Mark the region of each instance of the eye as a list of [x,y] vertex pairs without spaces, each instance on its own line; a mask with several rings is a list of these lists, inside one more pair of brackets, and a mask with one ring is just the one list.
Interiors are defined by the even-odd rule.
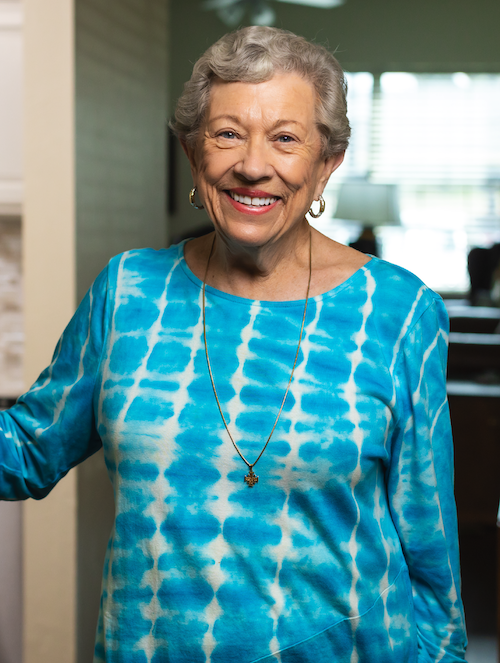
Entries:
[[220,137],[228,139],[234,139],[237,137],[234,131],[226,130],[221,132],[218,135],[218,137]]
[[279,142],[284,143],[290,143],[295,142],[295,138],[290,135],[286,134],[282,135],[280,135],[277,139]]

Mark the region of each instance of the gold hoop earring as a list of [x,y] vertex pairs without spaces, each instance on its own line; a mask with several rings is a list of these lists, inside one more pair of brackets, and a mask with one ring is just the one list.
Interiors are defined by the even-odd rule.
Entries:
[[198,188],[194,187],[190,190],[189,195],[189,201],[192,206],[196,209],[199,210],[204,209],[203,205],[200,206],[196,205],[195,198],[196,193],[197,189]]
[[320,205],[318,213],[314,213],[312,209],[312,205],[311,203],[311,207],[308,211],[309,214],[314,218],[318,218],[324,213],[325,209],[325,202],[321,194],[318,199],[318,201]]

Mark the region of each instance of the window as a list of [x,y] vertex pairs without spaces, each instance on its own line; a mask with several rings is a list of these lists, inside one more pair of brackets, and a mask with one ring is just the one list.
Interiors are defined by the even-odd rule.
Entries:
[[[441,292],[464,291],[468,290],[467,253],[474,246],[487,246],[500,241],[500,75],[482,74],[416,74],[404,72],[387,72],[376,78],[368,72],[348,74],[348,113],[352,128],[352,140],[343,165],[332,178],[328,188],[328,209],[334,210],[340,181],[354,177],[367,177],[374,182],[398,184],[400,193],[401,227],[379,227],[377,233],[384,257],[413,271],[431,287]],[[357,235],[360,229],[330,219],[317,227],[339,241],[348,242]]]

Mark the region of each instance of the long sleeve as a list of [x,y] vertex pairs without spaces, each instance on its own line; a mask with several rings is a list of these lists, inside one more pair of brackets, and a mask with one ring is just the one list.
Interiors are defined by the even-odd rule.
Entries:
[[461,603],[457,523],[453,486],[453,452],[450,421],[446,393],[446,370],[448,322],[443,303],[435,298],[405,335],[396,367],[396,389],[401,413],[393,436],[391,459],[388,475],[388,493],[393,517],[402,545],[409,569],[418,631],[419,663],[448,663],[465,660],[466,641],[463,608]]
[[0,500],[16,500],[31,497],[39,499],[47,495],[57,482],[74,466],[99,449],[101,442],[95,428],[93,400],[95,382],[106,332],[107,300],[107,268],[95,281],[59,340],[50,366],[44,370],[29,391],[18,399],[18,403],[8,410],[0,413]]

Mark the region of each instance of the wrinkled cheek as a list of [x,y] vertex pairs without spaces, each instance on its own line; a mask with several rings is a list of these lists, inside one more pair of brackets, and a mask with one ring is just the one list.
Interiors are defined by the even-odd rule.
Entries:
[[216,227],[222,225],[224,217],[221,204],[221,196],[226,194],[213,193],[209,191],[202,192],[200,192],[203,199],[203,204],[206,212]]

